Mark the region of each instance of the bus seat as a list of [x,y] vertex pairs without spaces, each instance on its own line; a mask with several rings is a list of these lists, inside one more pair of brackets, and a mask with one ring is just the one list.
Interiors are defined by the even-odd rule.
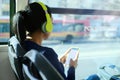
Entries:
[[107,65],[103,65],[99,68],[99,72],[98,72],[101,78],[102,78],[106,80],[120,80],[120,71],[118,66],[111,64],[105,64]]
[[[14,18],[13,16],[13,21],[17,23],[13,24],[13,28],[14,30],[13,31],[15,35],[16,36],[12,36],[9,41],[8,44],[8,49],[9,53],[8,51],[9,59],[10,63],[13,70],[17,76],[17,77],[19,80],[23,80],[22,69],[22,62],[21,64],[22,59],[23,55],[24,57],[25,51],[22,44],[23,42],[26,38],[26,34],[25,27],[23,27],[24,25],[23,19],[25,19],[21,16],[18,16],[21,14],[16,14]],[[16,20],[16,17],[20,19]]]
[[[60,74],[52,65],[42,54],[44,54],[44,52],[38,52],[35,50],[31,50],[25,54],[24,58],[23,69],[24,73],[24,77],[29,80],[64,80],[62,76]],[[39,75],[37,76],[33,75],[35,74]],[[36,69],[36,73],[34,72]],[[41,78],[40,76],[41,74]]]
[[25,53],[25,52],[21,46],[17,38],[15,37],[17,36],[12,36],[14,37],[11,37],[8,43],[8,54],[10,63],[13,70],[19,80],[23,80],[22,69],[22,62],[21,64],[22,57]]

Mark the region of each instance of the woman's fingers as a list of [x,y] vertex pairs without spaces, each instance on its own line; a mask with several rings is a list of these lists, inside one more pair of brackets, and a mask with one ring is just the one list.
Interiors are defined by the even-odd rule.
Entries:
[[74,67],[76,68],[77,66],[77,61],[75,60],[74,62],[71,58],[69,66]]
[[60,58],[60,62],[62,62],[64,64],[66,61],[66,56],[64,56]]

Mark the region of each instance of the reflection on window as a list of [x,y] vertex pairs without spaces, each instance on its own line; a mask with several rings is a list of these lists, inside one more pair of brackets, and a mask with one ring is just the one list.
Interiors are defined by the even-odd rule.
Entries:
[[0,42],[7,42],[9,37],[9,36],[10,31],[9,33],[10,29],[9,25],[10,27],[9,22],[9,0],[2,0],[0,3]]
[[100,39],[98,40],[105,39],[113,39],[120,38],[120,26],[119,21],[120,23],[120,17],[118,16],[109,16],[105,15],[107,16],[95,15],[71,15],[53,14],[54,21],[53,22],[54,28],[50,38],[53,39],[58,39],[56,38],[63,40],[69,35],[70,35],[75,39],[85,39],[89,40]]
[[68,8],[72,8],[87,9],[92,9],[107,10],[120,10],[120,6],[119,3],[120,5],[120,0],[108,0],[106,3],[106,0],[73,0],[75,1],[71,0],[29,0],[32,2],[36,1],[40,1],[50,6],[51,7],[55,7]]
[[78,15],[65,15],[57,14],[53,14],[53,19],[54,17],[53,24],[54,26],[53,33],[51,33],[51,37],[49,38],[54,39],[58,39],[56,38],[63,40],[68,36],[70,35],[71,36],[76,39],[81,38],[87,38],[88,36],[89,31],[85,30],[85,28],[88,28],[90,24],[89,20],[86,19],[88,18],[83,19],[79,18],[82,16]]

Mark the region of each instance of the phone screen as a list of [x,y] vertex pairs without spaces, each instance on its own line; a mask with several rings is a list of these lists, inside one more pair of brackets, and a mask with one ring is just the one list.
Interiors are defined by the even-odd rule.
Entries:
[[75,60],[77,55],[79,55],[77,53],[79,52],[79,48],[71,48],[70,52],[68,54],[65,64],[68,65],[69,65],[71,59],[74,60]]

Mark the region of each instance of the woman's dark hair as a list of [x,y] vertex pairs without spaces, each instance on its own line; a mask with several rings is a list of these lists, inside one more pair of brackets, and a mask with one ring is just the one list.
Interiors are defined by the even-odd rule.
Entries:
[[[28,4],[25,8],[25,10],[19,11],[14,15],[13,20],[13,27],[15,34],[18,33],[17,29],[18,28],[16,27],[21,28],[19,32],[24,33],[24,36],[27,30],[30,34],[31,34],[38,30],[42,31],[42,26],[43,24],[46,20],[45,12],[40,4],[36,2]],[[51,17],[51,12],[49,7],[47,5],[46,7],[48,8],[48,12],[50,15]]]

